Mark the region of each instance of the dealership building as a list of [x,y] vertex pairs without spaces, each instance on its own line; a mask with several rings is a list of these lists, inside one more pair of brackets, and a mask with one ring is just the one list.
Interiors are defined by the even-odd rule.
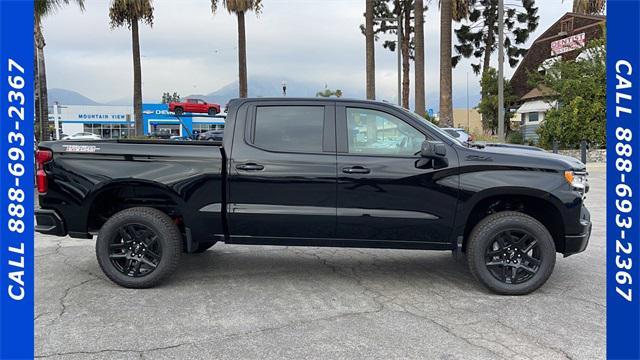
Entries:
[[[51,108],[49,118],[51,123],[55,124],[57,119],[57,125],[63,134],[71,135],[82,132],[93,133],[106,139],[117,138],[126,138],[135,136],[135,125],[132,106],[84,105],[65,105],[61,104]],[[169,134],[173,136],[187,136],[194,132],[198,133],[211,130],[219,130],[224,129],[225,115],[210,116],[195,114],[188,114],[178,117],[168,111],[168,104],[143,104],[143,121],[144,135],[155,134]]]

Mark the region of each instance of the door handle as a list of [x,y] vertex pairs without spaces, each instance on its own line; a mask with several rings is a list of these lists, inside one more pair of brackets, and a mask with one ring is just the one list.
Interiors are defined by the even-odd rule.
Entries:
[[351,174],[368,174],[370,173],[370,169],[360,166],[355,166],[351,167],[346,167],[342,169],[343,174],[344,173]]
[[240,170],[251,171],[259,171],[264,169],[264,166],[262,165],[257,164],[253,163],[248,163],[244,164],[240,164],[236,165],[236,169]]

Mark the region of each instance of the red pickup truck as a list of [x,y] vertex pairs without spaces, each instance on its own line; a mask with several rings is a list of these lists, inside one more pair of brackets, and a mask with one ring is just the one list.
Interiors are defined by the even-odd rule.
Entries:
[[169,111],[173,112],[177,115],[180,115],[184,113],[206,113],[209,115],[217,115],[220,111],[220,105],[218,104],[208,103],[201,99],[187,99],[183,102],[173,102],[169,103]]

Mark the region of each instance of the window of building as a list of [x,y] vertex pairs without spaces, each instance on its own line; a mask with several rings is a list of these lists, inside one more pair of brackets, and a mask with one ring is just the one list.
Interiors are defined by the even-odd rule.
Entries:
[[564,33],[569,33],[573,31],[573,18],[568,18],[570,19],[563,20],[561,23],[561,32]]
[[194,123],[193,126],[193,133],[196,134],[204,133],[205,132],[215,130],[224,130],[224,124],[212,124]]
[[400,119],[396,117],[383,112],[367,109],[347,108],[347,120],[349,153],[375,155],[389,155],[412,156],[419,152],[422,144],[426,137],[420,132]]
[[324,106],[262,106],[256,108],[256,113],[254,129],[254,137],[253,144],[266,150],[299,152],[322,152],[324,116]]
[[88,133],[92,133],[100,136],[105,139],[127,138],[134,133],[132,129],[130,134],[130,128],[125,124],[116,124],[105,123],[101,124],[84,124],[84,132]]
[[217,130],[224,130],[224,124],[210,124],[194,123],[193,126],[193,131],[206,132],[206,131]]
[[538,122],[539,120],[539,113],[537,112],[531,112],[533,113],[528,113],[528,121],[531,122]]

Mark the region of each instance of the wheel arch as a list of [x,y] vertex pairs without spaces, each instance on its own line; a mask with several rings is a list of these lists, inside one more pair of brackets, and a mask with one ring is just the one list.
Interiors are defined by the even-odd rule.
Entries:
[[97,232],[108,218],[119,211],[134,207],[148,207],[157,209],[169,215],[183,230],[184,224],[188,222],[188,210],[185,202],[172,188],[162,183],[146,180],[131,180],[127,179],[113,181],[99,185],[86,197],[87,232]]
[[539,189],[516,187],[503,187],[489,189],[475,194],[467,201],[457,226],[457,237],[462,237],[462,250],[466,251],[469,236],[474,227],[484,218],[491,214],[503,211],[518,211],[533,217],[540,222],[547,228],[553,239],[558,252],[562,252],[564,248],[565,234],[565,222],[561,210],[562,202],[551,193]]

